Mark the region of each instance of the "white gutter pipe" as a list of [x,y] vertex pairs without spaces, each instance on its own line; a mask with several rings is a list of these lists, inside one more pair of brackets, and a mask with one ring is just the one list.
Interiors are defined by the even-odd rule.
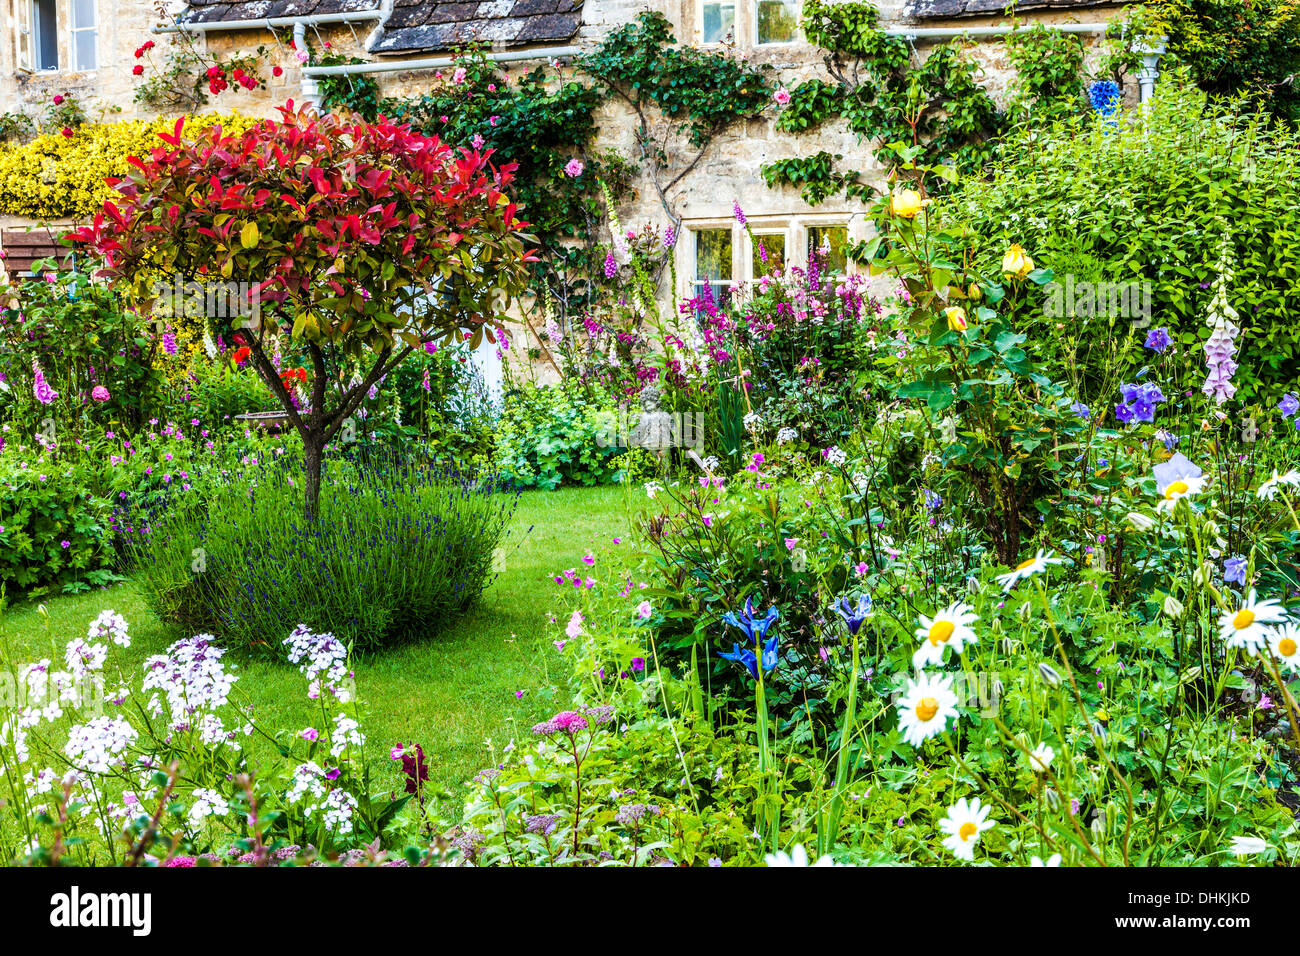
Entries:
[[[309,66],[303,68],[304,76],[313,78],[331,76],[438,69],[454,65],[457,61],[454,56],[391,60],[329,66]],[[491,62],[512,62],[542,59],[554,59],[577,56],[582,53],[582,48],[575,46],[564,46],[526,50],[487,52],[484,57]]]
[[151,31],[158,34],[183,32],[198,33],[245,30],[256,30],[286,27],[310,26],[379,20],[384,15],[380,9],[341,13],[320,14],[297,17],[284,17],[187,23],[181,22],[169,25],[154,26]]
[[[942,28],[904,27],[891,28],[881,31],[889,35],[902,36],[911,39],[951,38],[964,36],[981,37],[1001,36],[1029,28],[1024,25],[1000,25],[998,26],[981,26]],[[1048,30],[1072,34],[1104,34],[1110,26],[1106,23],[1088,23],[1086,24],[1043,24]]]

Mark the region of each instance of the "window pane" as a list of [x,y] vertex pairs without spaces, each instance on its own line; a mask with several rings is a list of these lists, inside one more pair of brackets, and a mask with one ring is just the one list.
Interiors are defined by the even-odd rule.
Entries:
[[798,23],[798,0],[757,0],[757,40],[759,44],[767,43],[788,42],[795,39]]
[[808,227],[808,252],[810,262],[815,258],[822,270],[844,272],[847,266],[847,226]]
[[55,7],[55,0],[34,0],[34,13],[37,53],[37,68],[41,70],[58,70],[58,37]]
[[696,231],[696,265],[695,274],[697,290],[702,294],[705,284],[709,287],[715,302],[724,303],[729,299],[731,290],[730,283],[732,276],[732,233],[730,229],[708,229]]
[[72,0],[72,26],[74,30],[92,27],[96,25],[95,14],[95,0]]
[[[784,269],[785,261],[785,233],[780,233],[755,235],[752,253],[752,276],[758,278]],[[762,261],[766,255],[766,262]]]
[[716,43],[724,41],[734,31],[734,22],[735,8],[734,3],[705,2],[702,7],[702,43]]
[[73,33],[74,43],[74,70],[96,70],[96,33],[92,30],[81,30]]

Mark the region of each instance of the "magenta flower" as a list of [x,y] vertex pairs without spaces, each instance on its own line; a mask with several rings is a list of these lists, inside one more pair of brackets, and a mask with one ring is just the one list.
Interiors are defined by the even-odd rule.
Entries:
[[585,164],[576,158],[572,158],[566,164],[564,168],[565,174],[571,178],[576,178],[582,174],[585,168]]
[[101,385],[99,385],[94,387],[91,393],[92,399],[98,402],[103,402],[109,400],[111,396],[107,388]]

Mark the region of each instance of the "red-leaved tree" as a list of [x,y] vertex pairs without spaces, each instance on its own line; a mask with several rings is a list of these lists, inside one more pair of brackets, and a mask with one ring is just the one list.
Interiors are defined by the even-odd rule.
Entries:
[[[525,286],[530,255],[517,209],[505,194],[515,166],[493,167],[489,153],[457,149],[381,118],[371,124],[295,106],[290,100],[277,120],[266,120],[241,135],[228,135],[215,126],[193,140],[184,137],[183,118],[147,158],[132,158],[129,178],[109,181],[121,197],[106,203],[91,225],[72,231],[68,240],[103,257],[101,273],[145,311],[179,279],[206,287],[245,282],[258,309],[208,326],[213,334],[241,332],[257,370],[303,439],[306,471],[305,509],[310,519],[317,514],[323,453],[369,392],[421,343],[468,333],[474,346],[500,328],[508,305]],[[285,336],[310,359],[309,405],[300,411],[270,357]]]

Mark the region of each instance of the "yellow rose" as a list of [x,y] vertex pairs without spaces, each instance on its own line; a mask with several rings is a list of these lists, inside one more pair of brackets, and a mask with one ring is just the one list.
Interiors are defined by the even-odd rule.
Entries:
[[890,204],[891,212],[895,215],[909,219],[915,217],[922,207],[923,202],[919,193],[911,189],[902,189],[892,196]]
[[1018,278],[1023,278],[1034,269],[1033,261],[1019,244],[1012,244],[1007,251],[1002,261],[1002,269],[1005,274]]
[[972,282],[969,287],[968,294],[969,298],[977,301],[982,298],[982,290],[978,283]]
[[967,315],[964,309],[958,306],[949,307],[944,310],[949,329],[958,332],[966,330],[968,326]]

